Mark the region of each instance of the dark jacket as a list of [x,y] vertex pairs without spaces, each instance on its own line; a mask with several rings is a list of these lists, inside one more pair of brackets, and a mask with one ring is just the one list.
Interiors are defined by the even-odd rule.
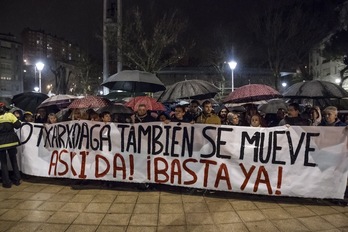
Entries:
[[140,116],[137,114],[133,115],[136,117],[134,119],[136,120],[133,122],[138,123],[144,122],[142,123],[149,122],[155,122],[156,120],[156,118],[152,117],[149,113],[145,113],[147,114]]
[[318,125],[319,126],[347,126],[347,124],[343,122],[338,119],[332,124],[328,124],[325,120]]
[[310,120],[305,119],[300,117],[287,117],[287,116],[279,122],[279,126],[285,125],[287,124],[295,126],[310,126],[311,123]]
[[5,150],[19,145],[19,139],[17,135],[14,130],[15,128],[17,129],[21,127],[21,124],[17,117],[12,114],[13,113],[9,113],[5,113],[0,115],[0,150]]
[[175,115],[172,115],[172,117],[170,119],[171,122],[180,122],[187,123],[192,122],[187,118],[183,117],[183,119],[181,119],[181,120],[175,117]]

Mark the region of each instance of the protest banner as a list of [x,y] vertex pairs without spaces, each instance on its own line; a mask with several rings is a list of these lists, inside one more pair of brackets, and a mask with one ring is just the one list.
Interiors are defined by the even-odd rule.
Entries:
[[19,133],[23,145],[19,148],[21,168],[23,173],[35,176],[101,180],[140,183],[145,182],[214,190],[267,195],[343,199],[347,183],[348,165],[347,130],[343,127],[280,127],[268,128],[238,127],[200,124],[151,123],[137,124],[123,124],[86,121],[71,121],[54,124],[40,124],[24,123]]

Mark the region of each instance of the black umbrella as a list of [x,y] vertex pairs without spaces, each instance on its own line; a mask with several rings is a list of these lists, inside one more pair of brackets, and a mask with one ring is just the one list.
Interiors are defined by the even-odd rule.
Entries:
[[36,92],[23,92],[25,93],[18,94],[12,97],[12,103],[17,107],[25,111],[29,111],[33,113],[35,112],[37,107],[46,99],[49,97],[45,94]]
[[200,80],[187,80],[179,82],[178,82],[168,88],[164,92],[159,98],[158,100],[162,102],[172,102],[177,100],[178,99],[194,99],[201,100],[205,99],[212,98],[220,91],[216,86],[206,81]]
[[286,98],[309,98],[313,99],[328,98],[343,98],[348,97],[348,92],[338,85],[334,83],[326,81],[312,80],[314,81],[300,82],[295,84],[291,86],[284,92],[283,96]]
[[258,110],[264,113],[276,114],[279,108],[285,109],[285,111],[288,107],[286,102],[282,99],[271,99],[265,104],[259,105]]
[[155,74],[147,72],[135,70],[125,70],[111,76],[105,81],[101,85],[113,90],[122,90],[134,93],[137,92],[155,92],[162,91],[166,89],[163,83],[157,78]]

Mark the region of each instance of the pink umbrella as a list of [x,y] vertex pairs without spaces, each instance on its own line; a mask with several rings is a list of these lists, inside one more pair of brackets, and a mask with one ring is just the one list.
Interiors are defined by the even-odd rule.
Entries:
[[140,104],[144,104],[146,105],[148,110],[159,111],[165,111],[166,109],[164,105],[162,103],[158,102],[157,101],[157,100],[148,96],[139,96],[129,100],[126,104],[125,102],[125,106],[131,107],[135,112]]
[[107,106],[113,104],[107,99],[102,97],[96,96],[88,96],[86,97],[74,100],[68,107],[69,108],[99,108]]
[[273,99],[274,98],[279,98],[283,96],[276,90],[269,86],[261,84],[249,84],[238,88],[232,92],[224,99],[224,103],[238,103],[253,102],[257,101]]

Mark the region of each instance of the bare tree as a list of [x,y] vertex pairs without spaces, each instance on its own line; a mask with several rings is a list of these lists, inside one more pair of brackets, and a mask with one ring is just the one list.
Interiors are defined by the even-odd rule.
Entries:
[[[269,66],[273,73],[275,81],[274,86],[279,89],[280,72],[285,68],[293,67],[293,69],[298,68],[301,63],[307,59],[309,51],[313,45],[317,43],[326,36],[331,29],[330,27],[336,19],[333,16],[334,9],[333,4],[328,1],[301,1],[297,0],[293,1],[289,0],[283,1],[272,0],[268,1],[263,1],[264,14],[255,14],[252,18],[250,26],[260,47],[264,50],[265,57],[268,61]],[[317,9],[319,3],[322,8],[327,7],[324,12]]]
[[340,84],[342,86],[344,81],[348,79],[348,75],[344,75],[348,70],[348,39],[348,31],[346,30],[340,30],[333,34],[329,39],[324,45],[324,48],[322,52],[323,57],[324,57],[329,60],[337,60],[335,61],[341,60],[345,66],[340,72],[341,81]]
[[81,61],[77,63],[76,75],[73,79],[73,83],[77,83],[79,84],[73,86],[73,91],[78,94],[84,94],[82,95],[93,94],[98,94],[96,91],[99,87],[102,81],[101,77],[102,73],[100,72],[101,68],[88,56],[84,56]]
[[[122,25],[114,24],[109,27],[107,39],[111,45],[111,53],[116,57],[117,46],[122,46],[124,59],[125,64],[132,68],[143,70],[143,71],[154,72],[158,71],[169,65],[177,63],[180,60],[186,55],[187,51],[193,44],[191,43],[188,47],[182,44],[182,38],[181,37],[186,28],[187,22],[183,17],[179,15],[178,11],[174,11],[171,13],[165,13],[159,18],[157,18],[154,25],[152,20],[146,20],[146,18],[140,10],[137,8],[127,13],[127,21]],[[120,38],[121,44],[117,44],[117,27],[122,26],[122,38]]]
[[51,66],[50,69],[51,71],[54,75],[55,79],[55,83],[56,93],[59,94],[67,94],[68,86],[71,76],[73,72],[74,66],[71,65],[64,62],[59,61],[55,61],[55,66]]

